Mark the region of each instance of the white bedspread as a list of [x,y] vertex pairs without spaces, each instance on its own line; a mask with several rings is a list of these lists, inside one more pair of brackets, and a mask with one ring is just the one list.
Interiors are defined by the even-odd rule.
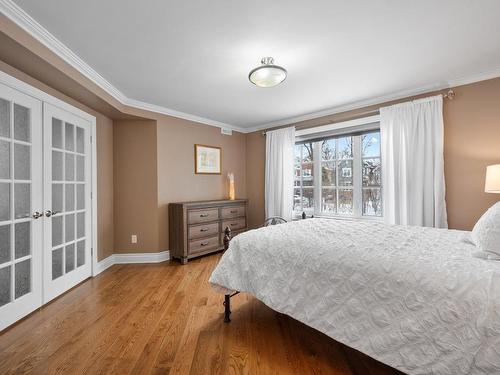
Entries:
[[474,246],[462,241],[469,232],[416,227],[390,226],[381,223],[323,219],[310,219],[248,231],[234,238],[209,280],[219,291],[236,290],[252,294],[276,311],[284,313],[374,358],[409,374],[500,374],[500,262],[484,260],[472,257]]

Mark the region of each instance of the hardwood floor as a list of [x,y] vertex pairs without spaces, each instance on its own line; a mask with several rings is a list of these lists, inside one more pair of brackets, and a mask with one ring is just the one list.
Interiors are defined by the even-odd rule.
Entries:
[[247,294],[240,294],[232,299],[232,323],[224,324],[222,318],[222,296],[212,291],[207,281],[220,255],[214,255],[191,261],[185,266],[172,262],[151,265],[115,265],[97,277],[88,280],[7,330],[0,334],[0,374],[32,373],[37,374],[258,374],[364,374],[397,374],[400,373],[356,351],[342,345],[322,334],[284,315],[278,314]]

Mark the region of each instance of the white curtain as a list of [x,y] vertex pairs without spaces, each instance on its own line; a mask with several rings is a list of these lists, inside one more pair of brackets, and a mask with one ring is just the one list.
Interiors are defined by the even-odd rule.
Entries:
[[443,101],[442,96],[435,96],[380,109],[380,118],[383,194],[383,213],[385,221],[390,224],[414,225],[443,228],[447,228],[447,219],[445,197],[444,161],[443,153],[444,133],[443,117],[442,113]]
[[266,132],[266,158],[265,181],[265,208],[266,218],[277,216],[281,217],[288,221],[292,219],[293,201],[294,163],[295,127],[291,127],[272,131]]

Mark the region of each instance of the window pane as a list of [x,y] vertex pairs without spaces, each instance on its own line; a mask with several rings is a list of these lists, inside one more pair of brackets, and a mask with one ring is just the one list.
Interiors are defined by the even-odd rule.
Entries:
[[338,213],[341,214],[351,215],[353,212],[353,191],[351,190],[343,189],[339,189],[338,192]]
[[335,139],[330,139],[332,140],[327,140],[322,142],[322,160],[334,160],[335,158],[335,143],[336,143]]
[[338,158],[343,159],[348,158],[352,158],[352,137],[344,137],[338,139]]
[[363,165],[362,172],[363,186],[381,186],[381,167],[380,158],[374,158],[372,159],[363,159],[362,163]]
[[294,162],[295,160],[295,165],[300,165],[301,163],[301,155],[302,145],[295,145],[295,147],[294,151],[295,157]]
[[362,157],[373,157],[380,156],[380,132],[378,131],[376,132],[370,133],[362,135]]
[[313,176],[313,163],[305,163],[303,164],[302,165],[302,186],[312,186],[314,185]]
[[336,189],[322,189],[322,212],[325,213],[331,214],[336,213]]
[[301,203],[300,188],[295,188],[294,191],[294,199],[293,210],[296,211],[301,211]]
[[363,200],[362,204],[363,208],[363,216],[382,216],[382,209],[381,188],[372,188],[370,189],[363,189],[363,195],[362,193]]
[[304,190],[303,188],[302,207],[303,211],[307,213],[313,213],[314,209],[314,189],[310,188],[305,188]]
[[339,182],[338,185],[341,186],[352,186],[353,182],[353,161],[351,160],[345,160],[337,162],[339,167],[338,173]]
[[322,165],[322,186],[335,186],[336,184],[336,163],[335,161],[332,161],[328,162],[323,162]]
[[312,162],[313,160],[313,143],[306,143],[302,145],[302,162]]

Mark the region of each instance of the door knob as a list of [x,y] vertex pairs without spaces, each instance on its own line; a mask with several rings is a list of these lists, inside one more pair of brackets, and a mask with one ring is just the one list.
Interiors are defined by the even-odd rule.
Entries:
[[45,216],[48,217],[55,215],[61,212],[48,210],[45,212]]
[[32,215],[33,218],[36,219],[37,219],[43,216],[43,213],[41,213],[37,211],[35,211]]

